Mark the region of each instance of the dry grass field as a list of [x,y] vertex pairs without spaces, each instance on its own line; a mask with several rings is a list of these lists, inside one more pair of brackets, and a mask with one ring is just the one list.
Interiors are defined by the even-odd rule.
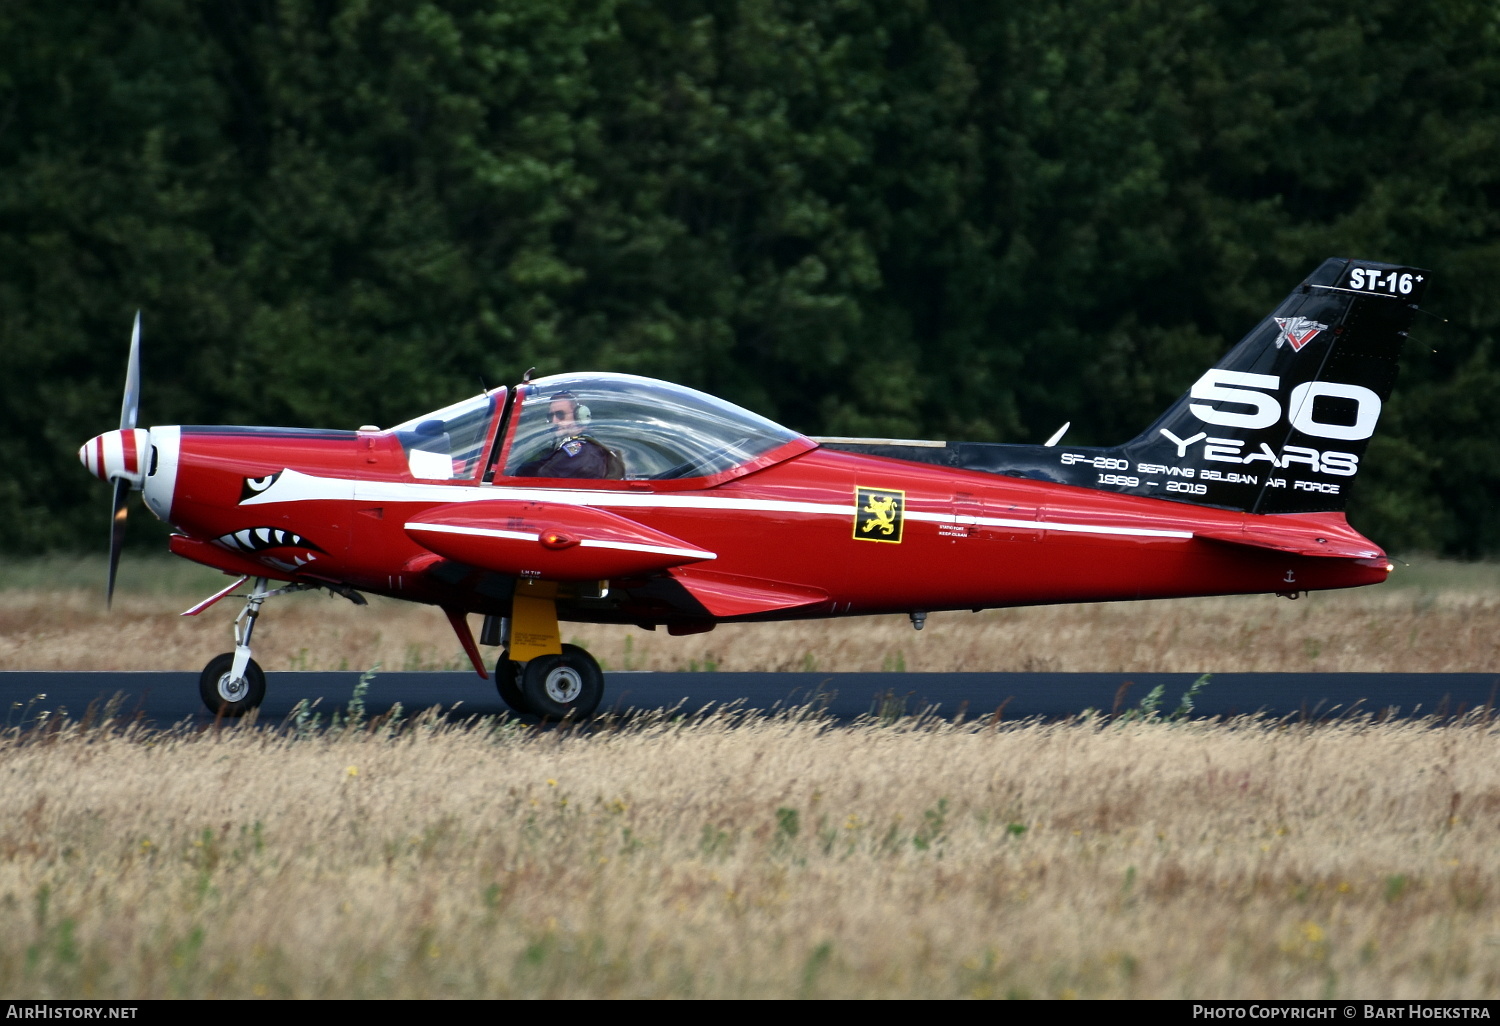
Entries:
[[586,732],[538,731],[507,722],[345,730],[305,736],[256,727],[147,735],[78,726],[0,743],[0,993],[28,997],[1186,997],[1415,998],[1500,996],[1500,770],[1494,725],[1189,723],[958,725],[927,721],[833,727],[813,720],[724,714],[686,722],[660,718]]
[[[712,633],[679,638],[629,627],[564,624],[564,639],[584,645],[609,669],[665,670],[1239,672],[1316,671],[1486,672],[1500,667],[1500,566],[1428,562],[1399,567],[1384,586],[1314,594],[1295,601],[1266,596],[1062,606],[933,614],[920,634],[901,616],[721,626]],[[210,657],[233,647],[230,623],[242,604],[232,596],[193,619],[176,614],[226,584],[226,577],[182,561],[127,559],[112,612],[103,609],[103,559],[37,561],[0,567],[0,669],[200,670]],[[376,597],[364,608],[321,592],[276,598],[267,604],[255,632],[255,656],[265,669],[463,669],[468,665],[441,611]]]
[[[152,732],[95,721],[0,733],[0,993],[12,997],[1392,997],[1500,997],[1500,765],[1496,724],[1195,722],[952,723],[907,719],[836,727],[815,718],[730,711],[687,720],[660,715],[577,730],[539,730],[508,720],[298,727],[295,723]],[[1395,586],[1288,602],[1270,597],[935,615],[920,635],[899,619],[739,627],[690,638],[578,626],[575,633],[612,667],[762,669],[1495,670],[1500,570],[1419,563]],[[128,582],[110,618],[100,610],[98,563],[0,566],[0,668],[194,668],[228,645],[229,602],[188,622],[174,614],[217,584],[173,568]],[[457,665],[457,648],[435,611],[297,595],[272,604],[255,639],[266,668]]]

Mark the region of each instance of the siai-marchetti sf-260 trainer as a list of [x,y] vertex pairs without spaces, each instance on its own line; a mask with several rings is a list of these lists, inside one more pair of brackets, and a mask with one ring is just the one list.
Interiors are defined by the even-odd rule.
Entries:
[[1398,354],[1430,276],[1420,269],[1330,258],[1139,436],[1114,448],[929,441],[807,437],[712,396],[662,381],[615,373],[576,373],[521,381],[389,428],[348,431],[232,426],[136,427],[139,392],[139,315],[131,348],[121,427],[89,440],[79,454],[90,472],[115,484],[109,589],[113,590],[128,492],[139,489],[149,510],[175,528],[170,551],[236,577],[235,583],[186,612],[192,616],[251,580],[232,649],[209,662],[201,677],[201,695],[214,713],[238,717],[263,701],[266,678],[251,656],[251,633],[264,601],[289,591],[323,588],[363,604],[365,592],[441,607],[481,677],[488,677],[467,614],[483,616],[480,643],[501,647],[494,672],[501,697],[517,711],[545,717],[589,716],[601,702],[604,676],[586,650],[560,642],[559,621],[632,624],[682,635],[709,630],[721,622],[907,613],[918,628],[931,610],[1244,593],[1295,594],[1381,582],[1392,569],[1384,552],[1345,522],[1344,503],[1396,377]]

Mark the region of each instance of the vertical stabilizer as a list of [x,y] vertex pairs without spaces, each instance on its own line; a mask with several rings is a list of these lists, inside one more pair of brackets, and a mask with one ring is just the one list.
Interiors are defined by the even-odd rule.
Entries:
[[1332,258],[1318,268],[1144,433],[1120,449],[1139,485],[1126,490],[1260,513],[1335,511],[1344,509],[1347,488],[1356,475],[1396,378],[1398,357],[1430,275],[1421,269]]
[[1337,258],[1325,261],[1142,434],[1121,447],[1071,447],[1054,436],[1046,446],[980,443],[847,439],[820,439],[830,447],[1017,477],[1257,513],[1341,512],[1396,378],[1398,358],[1416,310],[1430,282],[1430,273],[1416,268]]

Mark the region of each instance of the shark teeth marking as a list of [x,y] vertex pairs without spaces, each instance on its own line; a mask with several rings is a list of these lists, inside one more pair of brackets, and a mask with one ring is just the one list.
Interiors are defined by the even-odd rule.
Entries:
[[295,547],[315,552],[322,552],[322,548],[293,532],[271,527],[256,527],[225,534],[213,540],[214,544],[233,552],[254,554],[277,548]]
[[316,557],[310,554],[308,558],[294,557],[291,562],[271,556],[260,556],[262,562],[285,572],[294,573],[304,566],[311,564]]

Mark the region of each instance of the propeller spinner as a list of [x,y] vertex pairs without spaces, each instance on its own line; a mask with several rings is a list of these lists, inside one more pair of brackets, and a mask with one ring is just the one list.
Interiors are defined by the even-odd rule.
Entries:
[[140,377],[140,312],[137,311],[134,322],[119,429],[96,436],[79,450],[80,461],[95,476],[114,483],[111,522],[109,565],[106,598],[107,606],[111,604],[128,513],[127,502],[130,490],[141,490],[144,477],[143,469],[149,449],[149,432],[136,428],[139,409]]

